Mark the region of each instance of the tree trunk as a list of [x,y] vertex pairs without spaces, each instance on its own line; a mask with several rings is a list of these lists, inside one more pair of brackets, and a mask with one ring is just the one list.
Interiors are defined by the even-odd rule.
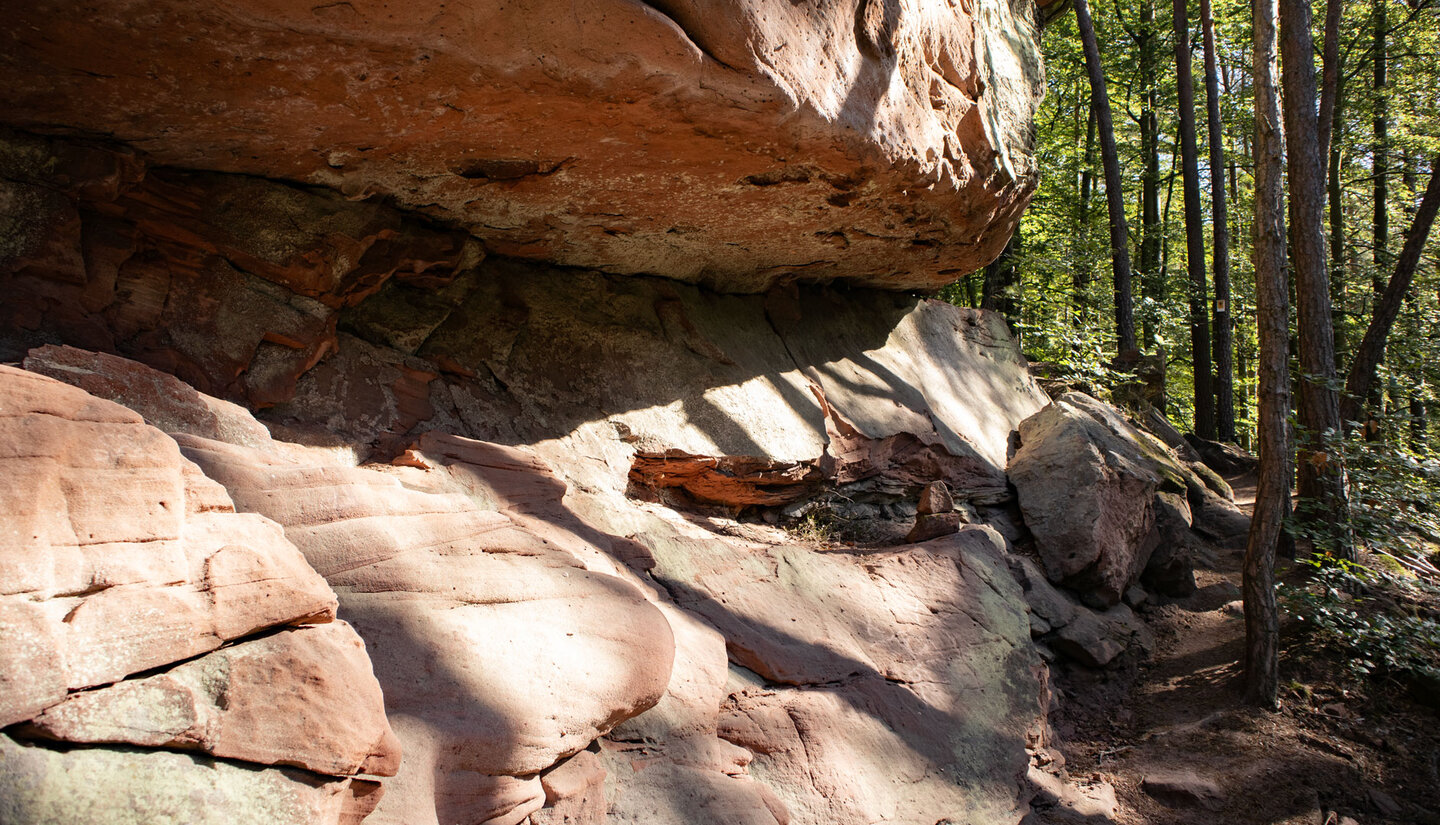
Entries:
[[1429,184],[1418,208],[1393,274],[1378,301],[1370,323],[1356,353],[1346,380],[1345,417],[1352,420],[1357,413],[1360,400],[1366,397],[1374,385],[1377,368],[1382,359],[1386,341],[1412,283],[1423,250],[1440,206],[1440,154],[1433,158]]
[[1282,185],[1283,139],[1275,77],[1275,21],[1277,0],[1254,0],[1254,11],[1255,179],[1253,234],[1259,344],[1259,409],[1257,430],[1260,465],[1252,523],[1247,542],[1243,573],[1243,592],[1246,627],[1245,666],[1247,702],[1265,707],[1276,708],[1279,687],[1278,656],[1279,621],[1274,584],[1274,566],[1277,546],[1289,498],[1288,458],[1290,449],[1287,421],[1290,405],[1288,362],[1288,296],[1285,271],[1284,203]]
[[1345,277],[1345,250],[1341,177],[1341,154],[1337,140],[1332,142],[1331,137],[1339,129],[1342,119],[1341,81],[1342,77],[1339,50],[1339,31],[1343,8],[1342,0],[1328,0],[1326,8],[1325,33],[1323,52],[1323,74],[1318,122],[1320,129],[1321,156],[1328,159],[1327,195],[1329,199],[1331,287],[1336,307],[1332,312],[1332,326],[1340,337],[1342,328],[1339,307],[1344,303]]
[[1081,217],[1082,223],[1088,225],[1088,221],[1093,188],[1094,147],[1096,124],[1096,114],[1094,97],[1092,92],[1087,123],[1080,188]]
[[1384,290],[1384,274],[1391,266],[1388,254],[1389,229],[1388,212],[1388,181],[1389,171],[1388,110],[1386,93],[1387,75],[1386,45],[1388,20],[1386,0],[1374,0],[1373,54],[1374,58],[1373,86],[1375,109],[1373,125],[1372,164],[1373,178],[1373,251],[1374,268],[1372,280],[1375,295],[1379,296]]
[[1190,278],[1190,321],[1194,383],[1194,431],[1199,437],[1211,440],[1216,438],[1214,397],[1211,375],[1211,353],[1207,307],[1208,291],[1205,264],[1205,247],[1198,175],[1193,84],[1186,0],[1173,0],[1176,59],[1187,250],[1187,267]]
[[1225,185],[1225,164],[1223,146],[1223,126],[1220,115],[1218,75],[1211,0],[1201,0],[1201,14],[1205,62],[1212,208],[1214,304],[1213,308],[1215,417],[1216,439],[1233,443],[1235,436],[1232,318],[1230,303],[1229,237],[1228,214]]
[[1340,122],[1334,112],[1337,105],[1340,88],[1339,36],[1343,7],[1342,0],[1327,0],[1323,52],[1323,73],[1318,121],[1320,132],[1319,138],[1321,157],[1329,156],[1334,128]]
[[1111,255],[1114,280],[1116,327],[1119,355],[1137,350],[1131,289],[1131,268],[1128,246],[1128,229],[1125,215],[1118,154],[1115,143],[1112,115],[1095,32],[1087,0],[1075,0],[1076,15],[1092,89],[1092,106],[1095,111],[1105,177],[1110,227]]
[[998,311],[1005,317],[1007,325],[1012,335],[1018,336],[1017,327],[1019,319],[1018,284],[1019,274],[1015,259],[1022,245],[1022,239],[1018,227],[999,257],[986,268],[985,272],[981,305],[983,309]]
[[[1331,288],[1335,305],[1332,309],[1332,324],[1337,336],[1337,349],[1344,350],[1346,343],[1342,331],[1342,307],[1345,301],[1347,280],[1346,253],[1347,247],[1344,220],[1343,190],[1341,181],[1342,154],[1337,140],[1330,144],[1328,159],[1327,190],[1329,217]],[[1332,106],[1331,133],[1338,129],[1343,118],[1344,102],[1338,89]]]
[[[1096,101],[1092,90],[1088,112],[1083,159],[1080,181],[1080,205],[1076,238],[1089,239],[1091,230],[1090,219],[1094,182],[1094,157],[1096,122]],[[1076,257],[1072,264],[1073,307],[1078,317],[1080,327],[1088,326],[1092,323],[1090,289],[1092,278],[1092,262],[1088,254],[1088,243],[1079,246],[1084,252]]]
[[[1141,237],[1139,263],[1142,295],[1158,304],[1164,304],[1166,295],[1165,285],[1161,270],[1161,246],[1163,239],[1159,208],[1160,167],[1158,118],[1156,104],[1158,79],[1154,11],[1154,0],[1141,0],[1140,19],[1140,72],[1142,88],[1142,110],[1140,120],[1141,144],[1144,161],[1141,188]],[[1152,350],[1156,347],[1157,331],[1153,312],[1142,313],[1143,341],[1145,350]]]
[[[1388,23],[1387,0],[1373,0],[1373,81],[1374,109],[1372,153],[1373,212],[1372,235],[1372,289],[1377,315],[1386,284],[1385,273],[1390,272],[1388,202],[1389,152],[1387,100],[1386,96],[1387,68],[1386,44]],[[1382,438],[1382,429],[1376,417],[1382,420],[1385,409],[1385,391],[1372,382],[1369,395],[1363,397],[1369,400],[1369,422],[1363,430],[1368,441]],[[1345,416],[1347,422],[1363,414],[1357,405],[1354,414]],[[1383,362],[1385,356],[1383,340],[1378,353],[1379,362]],[[1346,400],[1341,408],[1352,407]]]
[[1334,387],[1335,355],[1323,225],[1324,169],[1320,160],[1310,4],[1288,0],[1280,4],[1280,18],[1285,130],[1288,147],[1286,155],[1289,186],[1289,222],[1291,259],[1295,282],[1300,378],[1299,387],[1299,421],[1304,430],[1302,447],[1297,461],[1303,518],[1329,528],[1331,535],[1327,551],[1354,562],[1355,550],[1349,531],[1349,511],[1343,465],[1325,449],[1326,434],[1339,434],[1341,422],[1338,394]]

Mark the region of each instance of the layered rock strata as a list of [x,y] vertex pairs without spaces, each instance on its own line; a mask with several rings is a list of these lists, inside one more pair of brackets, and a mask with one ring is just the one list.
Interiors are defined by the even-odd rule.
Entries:
[[[964,524],[1013,501],[1005,471],[1016,427],[1046,405],[999,318],[897,293],[784,285],[761,295],[727,294],[682,282],[684,270],[658,264],[651,279],[518,259],[521,254],[571,260],[547,244],[520,250],[492,237],[488,256],[467,233],[383,206],[275,180],[178,170],[112,147],[11,135],[0,146],[10,231],[0,268],[6,357],[131,407],[171,437],[237,509],[269,517],[338,593],[339,613],[363,637],[404,757],[370,821],[415,823],[584,821],[722,823],[1017,822],[1027,806],[1026,746],[1043,741],[1047,678],[1022,589],[1009,569],[1007,540],[988,528]],[[199,660],[125,688],[142,695],[192,691],[185,715],[146,721],[144,741],[209,748],[223,763],[235,742],[211,731],[222,709],[193,687],[212,678]],[[899,527],[889,544],[828,550],[764,521],[843,500]],[[784,282],[745,247],[732,260],[757,280],[727,280],[685,247],[704,272],[693,278],[737,291]],[[31,738],[69,736],[97,710],[87,701],[32,715]],[[903,543],[923,489],[939,480],[954,497],[927,496],[924,516],[956,532],[921,544]],[[746,185],[783,192],[792,212],[813,181],[783,179]],[[887,266],[910,266],[887,245],[886,267],[869,265],[863,248],[844,259],[888,284]],[[334,748],[336,764],[372,765],[369,754]],[[315,753],[280,764],[321,766]],[[245,667],[222,648],[232,678]],[[530,183],[512,178],[517,205]],[[1000,518],[1013,541],[1024,531]],[[695,22],[725,30],[731,19]]]
[[0,736],[0,822],[95,822],[153,814],[203,822],[341,823],[363,818],[380,798],[378,783],[359,775],[393,775],[399,754],[363,644],[349,625],[335,621],[336,597],[274,523],[257,515],[236,513],[227,492],[181,456],[176,443],[124,407],[39,375],[0,365],[0,567],[4,572],[0,604],[0,725],[10,726]]
[[838,3],[551,0],[389,3],[373,0],[299,6],[256,0],[209,5],[160,0],[75,5],[49,0],[9,5],[0,64],[0,109],[6,122],[22,128],[106,136],[140,148],[163,164],[326,186],[356,200],[385,198],[467,230],[500,254],[615,272],[656,274],[731,291],[760,291],[781,283],[845,281],[892,288],[936,288],[992,260],[1004,246],[1035,186],[1031,118],[1043,87],[1033,0],[988,0],[966,5],[934,0],[850,0]]
[[[638,445],[661,440],[692,445],[704,432],[662,409],[588,422],[523,450],[429,430],[409,442],[388,465],[345,466],[350,451],[275,440],[241,408],[211,399],[126,360],[53,346],[32,350],[25,365],[122,399],[174,430],[185,452],[246,508],[274,517],[340,594],[341,612],[365,637],[406,757],[372,821],[444,821],[454,815],[495,823],[604,813],[613,821],[850,822],[936,816],[978,823],[1018,819],[1024,808],[1025,742],[1044,715],[1044,679],[1019,591],[1000,558],[1002,540],[985,530],[868,556],[824,555],[796,547],[778,530],[745,541],[624,493]],[[864,351],[866,373],[842,358],[814,369],[823,378],[920,372],[931,379],[892,384],[902,400],[959,390],[963,370],[994,370],[992,395],[1013,422],[1039,405],[1002,338],[984,346],[954,333],[991,334],[952,309],[922,305],[901,316],[901,334],[952,348],[918,363],[895,348]],[[824,451],[830,403],[801,417],[765,389],[792,378],[775,372],[722,399],[729,409],[765,409],[771,422],[790,415],[792,441],[768,437],[760,455],[778,461],[787,449]],[[773,333],[755,340],[727,339],[732,364],[795,362]],[[326,411],[358,401],[336,393],[330,400],[281,405],[290,423],[276,432],[313,435],[297,414],[309,408],[318,421],[344,421]],[[507,386],[512,398],[536,404],[548,382],[536,351]],[[1005,442],[973,427],[956,440],[977,468],[1004,454]],[[947,420],[898,404],[890,418],[925,421],[933,434]],[[337,386],[355,394],[375,376],[350,366]],[[529,318],[542,329],[564,329],[543,315]],[[793,350],[816,345],[791,332]],[[858,797],[834,792],[841,787],[865,788]],[[951,421],[977,412],[949,409]],[[841,399],[856,391],[836,380]]]

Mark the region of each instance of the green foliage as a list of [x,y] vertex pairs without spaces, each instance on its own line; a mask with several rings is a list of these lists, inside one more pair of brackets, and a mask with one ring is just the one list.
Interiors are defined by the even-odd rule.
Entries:
[[[1411,558],[1428,556],[1440,540],[1440,463],[1401,444],[1411,434],[1409,418],[1395,416],[1366,422],[1348,436],[1332,433],[1326,435],[1324,461],[1338,462],[1347,476],[1351,510],[1351,528],[1358,543],[1372,553]],[[1334,549],[1335,541],[1323,519],[1300,519],[1292,527],[1297,537],[1310,540],[1322,553]]]
[[820,506],[811,509],[800,519],[784,528],[796,541],[821,546],[829,546],[839,542],[844,520],[830,507]]
[[[1287,611],[1304,625],[1310,643],[1339,657],[1348,672],[1357,677],[1410,677],[1433,671],[1440,663],[1440,624],[1433,619],[1403,608],[1404,600],[1395,596],[1419,596],[1431,600],[1440,596],[1435,588],[1402,576],[1375,571],[1321,554],[1302,562],[1314,569],[1306,586],[1280,588],[1281,600]],[[1353,594],[1368,592],[1386,592],[1389,598],[1383,600]]]
[[[1440,3],[1389,1],[1385,106],[1370,84],[1375,60],[1372,2],[1345,4],[1341,32],[1341,85],[1334,145],[1337,154],[1338,223],[1325,226],[1335,250],[1331,282],[1340,366],[1344,370],[1373,313],[1377,285],[1387,280],[1440,139]],[[1042,45],[1047,69],[1047,95],[1036,114],[1036,158],[1041,174],[1037,192],[1019,227],[1017,319],[1026,355],[1097,383],[1107,382],[1103,366],[1115,357],[1114,304],[1105,195],[1098,141],[1088,139],[1090,91],[1073,13],[1064,13],[1045,28]],[[1189,424],[1195,359],[1190,351],[1184,222],[1176,160],[1177,113],[1171,4],[1144,0],[1138,3],[1092,5],[1113,111],[1135,275],[1135,315],[1147,353],[1162,348],[1167,358],[1168,415],[1181,428]],[[1214,0],[1229,211],[1235,362],[1235,395],[1240,444],[1248,444],[1256,410],[1254,274],[1251,265],[1253,99],[1251,79],[1252,22],[1249,0]],[[1440,381],[1440,271],[1433,238],[1386,350],[1383,407],[1392,410],[1433,404]],[[1139,124],[1152,88],[1158,120],[1159,268],[1144,273],[1141,251],[1145,154]],[[1373,249],[1375,163],[1381,150],[1388,161],[1388,249]],[[1196,86],[1203,206],[1211,204],[1203,88]],[[980,273],[945,292],[945,299],[972,307],[981,301]],[[1379,111],[1388,117],[1388,146],[1377,147],[1372,124]],[[1437,430],[1440,416],[1428,416],[1417,429],[1422,438]],[[1323,40],[1324,7],[1316,0],[1316,45]],[[1155,16],[1147,32],[1140,13],[1149,1]],[[1154,75],[1147,78],[1143,48],[1148,42]],[[1191,19],[1200,84],[1197,20]]]

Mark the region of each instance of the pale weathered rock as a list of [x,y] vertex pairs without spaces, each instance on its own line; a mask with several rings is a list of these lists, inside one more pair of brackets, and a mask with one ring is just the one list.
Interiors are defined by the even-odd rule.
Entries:
[[541,776],[541,783],[545,793],[545,807],[530,816],[531,825],[601,825],[605,823],[607,806],[603,789],[606,773],[598,757],[593,752],[583,751],[557,765]]
[[917,514],[922,515],[942,514],[951,512],[954,508],[954,502],[949,490],[943,481],[935,481],[925,486],[917,504]]
[[30,825],[140,825],[162,822],[183,822],[198,825],[356,825],[374,807],[380,795],[377,783],[357,779],[324,777],[294,769],[259,769],[221,760],[166,751],[111,750],[106,748],[82,748],[62,751],[20,742],[0,733],[0,822]]
[[1161,492],[1155,496],[1156,526],[1159,540],[1145,567],[1141,578],[1145,585],[1153,591],[1169,597],[1184,598],[1196,590],[1194,568],[1197,557],[1204,553],[1197,538],[1191,531],[1191,512],[1186,498],[1181,494]]
[[[669,678],[674,644],[666,619],[631,586],[609,576],[588,571],[573,557],[498,512],[479,510],[474,499],[452,492],[425,492],[400,485],[395,475],[361,469],[305,464],[191,436],[178,436],[187,455],[231,490],[239,506],[273,516],[337,590],[344,614],[366,640],[405,759],[373,821],[414,823],[471,820],[503,825],[520,821],[541,807],[545,795],[534,775],[582,748],[617,723],[656,704]],[[467,450],[453,440],[446,460],[460,466]],[[477,463],[463,469],[483,479],[490,469]],[[500,466],[500,473],[514,475],[514,458]],[[511,488],[510,481],[486,484],[491,491]],[[467,451],[471,456],[487,454],[477,444]]]
[[127,359],[104,353],[97,353],[66,346],[38,347],[27,353],[22,366],[28,371],[46,375],[84,390],[94,396],[113,401],[141,415],[148,424],[168,433],[185,433],[255,447],[268,446],[272,440],[268,431],[243,407],[203,394],[171,375]]
[[1075,823],[1081,825],[1097,822],[1115,821],[1120,810],[1113,786],[1100,777],[1083,784],[1065,780],[1051,772],[1032,766],[1026,778],[1036,790],[1036,796],[1031,802],[1032,808],[1043,813],[1043,817],[1032,816],[1023,821],[1024,825],[1034,822],[1042,822],[1052,825],[1060,823]]
[[[0,109],[14,126],[97,134],[137,144],[162,164],[330,186],[355,199],[389,198],[475,232],[496,252],[627,273],[653,273],[734,290],[758,291],[795,280],[849,280],[899,289],[939,287],[997,256],[1035,186],[1030,119],[1044,87],[1033,2],[1024,0],[965,6],[930,0],[797,5],[783,0],[643,3],[615,0],[447,3],[419,0],[400,9],[372,0],[316,8],[243,0],[221,9],[167,0],[107,2],[82,10],[48,1],[12,9],[12,43],[0,56]],[[355,259],[388,239],[365,233],[334,257]]]
[[[266,411],[275,432],[337,443],[350,455],[375,445],[386,464],[359,469],[279,443],[261,452],[182,435],[187,450],[248,509],[271,513],[341,593],[342,613],[367,639],[405,755],[375,822],[516,822],[542,808],[546,793],[537,775],[602,732],[609,818],[619,821],[777,821],[861,825],[883,815],[894,821],[1011,822],[1019,817],[1027,735],[1046,707],[1042,671],[1018,589],[998,556],[1003,540],[977,528],[901,551],[854,555],[748,543],[621,495],[636,451],[817,463],[837,485],[869,484],[912,502],[926,483],[940,478],[968,505],[1008,497],[1003,470],[1013,427],[1044,403],[998,317],[893,295],[802,289],[765,298],[726,296],[664,282],[522,265],[496,258],[434,293],[413,336],[403,326],[408,304],[421,290],[395,280],[342,316],[338,351],[299,378],[295,398]],[[737,668],[726,685],[726,648],[755,672]],[[682,604],[656,614],[642,597]],[[655,709],[617,725],[665,690]],[[779,675],[794,685],[764,684],[754,674]],[[673,643],[682,673],[665,672]],[[658,572],[638,579],[622,566]],[[436,432],[446,428],[493,444]]]
[[1021,586],[1025,601],[1032,615],[1032,628],[1037,618],[1043,623],[1041,633],[1060,628],[1072,621],[1080,608],[1072,599],[1052,586],[1035,563],[1024,557],[1015,557],[1010,560],[1010,568]]
[[1141,787],[1147,794],[1168,805],[1177,806],[1202,806],[1216,811],[1223,803],[1223,791],[1213,779],[1202,776],[1191,770],[1176,769],[1148,774],[1142,779]]
[[[733,683],[719,735],[755,753],[748,772],[771,787],[796,823],[873,821],[889,817],[907,821],[991,822],[1015,815],[1019,779],[1026,765],[1023,731],[1038,713],[1037,659],[1028,644],[1029,628],[1014,581],[1004,569],[993,533],[972,529],[950,538],[858,558],[783,547],[745,547],[742,552],[680,541],[656,543],[657,565],[651,572],[684,607],[706,618],[726,636],[732,660],[765,679]],[[1006,696],[974,690],[980,684],[1008,684]],[[963,790],[947,777],[967,776]],[[897,636],[897,626],[915,629]]]
[[624,760],[624,753],[608,760],[612,775],[618,774],[619,789],[611,800],[606,821],[612,825],[657,825],[661,823],[687,823],[691,825],[789,825],[792,820],[785,806],[766,785],[746,777],[725,776],[687,766],[660,761],[649,764],[644,759]]
[[66,690],[99,685],[211,650],[226,642],[275,625],[331,620],[335,609],[334,595],[272,522],[258,516],[236,514],[223,490],[199,474],[167,436],[145,425],[135,413],[43,376],[0,365],[0,571],[4,572],[0,604],[7,631],[0,639],[0,726],[23,720],[64,699]]
[[1081,608],[1074,619],[1062,627],[1052,636],[1046,637],[1045,642],[1059,654],[1089,667],[1103,667],[1109,664],[1125,651],[1129,638],[1129,633],[1104,620],[1091,611]]
[[957,533],[962,523],[962,516],[958,513],[950,512],[927,515],[923,514],[918,516],[914,525],[904,540],[908,543],[917,543]]
[[361,640],[345,622],[293,629],[226,647],[153,676],[127,680],[112,686],[76,694],[26,723],[25,734],[81,743],[112,743],[202,751],[215,756],[268,765],[294,765],[317,773],[344,776],[359,773],[393,776],[400,760],[399,746],[383,714],[383,699]]
[[1135,582],[1154,548],[1151,537],[1155,517],[1152,500],[1161,478],[1133,441],[1115,435],[1104,419],[1090,413],[1079,395],[1071,392],[1020,424],[1021,446],[1009,463],[1009,474],[1050,580],[1075,590],[1103,607],[1118,603],[1126,589]]

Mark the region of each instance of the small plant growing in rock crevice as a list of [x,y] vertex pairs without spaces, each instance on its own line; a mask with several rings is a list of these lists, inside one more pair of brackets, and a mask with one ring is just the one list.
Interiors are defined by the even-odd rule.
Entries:
[[786,527],[786,531],[797,541],[824,546],[832,545],[839,541],[843,526],[840,518],[832,509],[824,507],[811,508],[798,520]]

